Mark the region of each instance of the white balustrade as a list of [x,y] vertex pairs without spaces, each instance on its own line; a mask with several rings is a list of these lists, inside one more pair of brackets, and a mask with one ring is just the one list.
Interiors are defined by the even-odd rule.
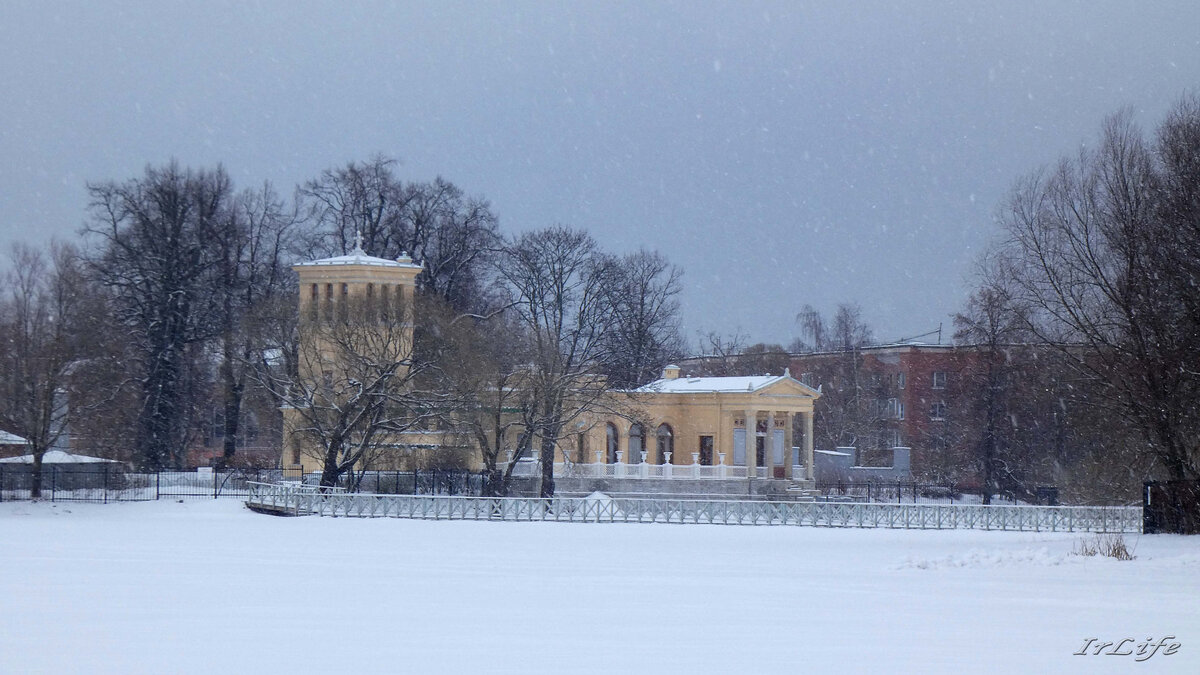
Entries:
[[619,498],[596,500],[581,498],[496,498],[449,496],[428,496],[346,493],[297,484],[252,484],[247,504],[258,509],[301,515],[469,520],[549,520],[579,522],[657,522],[710,524],[784,525],[906,529],[975,529],[990,530],[1141,533],[1141,507],[1036,506],[744,501]]

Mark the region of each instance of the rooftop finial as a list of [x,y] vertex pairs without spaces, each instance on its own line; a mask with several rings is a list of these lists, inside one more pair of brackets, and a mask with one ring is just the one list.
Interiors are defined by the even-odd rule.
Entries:
[[356,231],[356,244],[355,251],[361,253],[365,253],[363,250],[363,243],[361,231],[360,229]]

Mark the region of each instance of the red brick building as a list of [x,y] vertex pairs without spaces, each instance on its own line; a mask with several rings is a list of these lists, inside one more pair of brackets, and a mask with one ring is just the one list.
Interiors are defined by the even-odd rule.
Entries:
[[[824,451],[847,446],[857,447],[862,464],[888,464],[893,446],[912,448],[912,470],[920,479],[935,481],[971,481],[974,476],[968,457],[970,450],[963,426],[975,405],[973,388],[984,357],[976,346],[937,345],[909,343],[863,347],[847,351],[786,354],[756,355],[720,366],[740,374],[766,374],[744,370],[789,368],[792,375],[809,386],[822,388],[822,396],[816,404],[814,425],[815,447]],[[685,370],[698,372],[713,369],[712,359],[700,358],[684,361]]]
[[856,446],[867,462],[891,456],[886,450],[900,446],[913,448],[913,469],[920,475],[932,478],[962,477],[962,448],[954,421],[962,421],[974,403],[969,384],[976,374],[983,360],[978,349],[973,346],[902,344],[864,347],[853,351],[795,354],[790,356],[790,370],[802,381],[821,388],[825,395],[818,401],[817,447]]

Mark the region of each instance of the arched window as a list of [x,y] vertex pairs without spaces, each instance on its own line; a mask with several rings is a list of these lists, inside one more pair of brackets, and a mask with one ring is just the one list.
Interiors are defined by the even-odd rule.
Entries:
[[645,449],[644,442],[644,432],[643,427],[636,423],[630,426],[629,437],[629,463],[640,463],[642,460],[641,452]]
[[674,454],[673,437],[673,433],[671,428],[668,424],[664,423],[659,425],[656,433],[657,439],[657,455],[656,460],[658,464],[663,464],[667,463],[667,453]]
[[619,449],[619,438],[617,426],[611,422],[606,424],[606,462],[612,464],[617,462],[617,453]]

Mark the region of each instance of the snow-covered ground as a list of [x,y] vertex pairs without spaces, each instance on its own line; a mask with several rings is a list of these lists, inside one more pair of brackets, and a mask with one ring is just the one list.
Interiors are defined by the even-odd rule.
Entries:
[[[1126,536],[1138,559],[1127,562],[1070,555],[1082,535],[959,531],[923,531],[675,525],[466,522],[269,517],[250,513],[236,500],[107,504],[0,503],[0,673],[658,672],[670,673],[857,672],[1200,672],[1200,537]],[[1073,656],[1090,637],[1108,641],[1157,639],[1173,635],[1179,651],[1135,663],[1136,655]]]

